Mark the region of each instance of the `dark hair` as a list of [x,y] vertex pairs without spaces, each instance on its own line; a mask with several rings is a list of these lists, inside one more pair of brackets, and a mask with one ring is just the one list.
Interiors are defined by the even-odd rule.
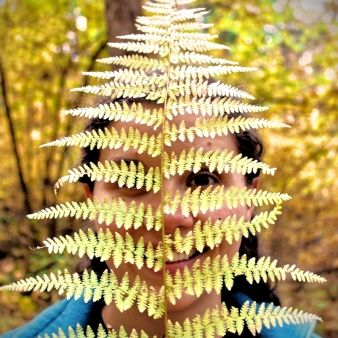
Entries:
[[[276,305],[280,305],[280,301],[276,292],[275,287],[272,287],[270,282],[265,282],[262,280],[258,283],[249,284],[244,276],[236,276],[233,290],[242,292],[247,295],[253,300],[259,302],[272,302]],[[262,139],[254,128],[248,130],[233,134],[237,144],[239,152],[244,156],[261,162],[264,149]],[[239,251],[240,256],[246,254],[248,258],[260,258],[258,239],[257,235],[250,234],[246,239],[243,235]],[[80,165],[89,164],[90,162],[97,163],[99,159],[100,150],[95,148],[86,147],[82,149],[82,156],[80,161]],[[92,269],[100,275],[107,267],[106,262],[101,262],[99,258],[94,258],[92,261],[82,262],[77,266],[80,273],[85,268]],[[84,131],[102,130],[108,126],[111,121],[107,119],[96,118],[89,121]],[[222,300],[226,302],[227,306],[238,306],[238,304],[231,304],[231,299],[227,290],[223,287],[222,294]],[[252,172],[246,175],[246,181],[248,185],[252,185],[255,178],[259,176],[260,172],[258,169],[256,173]],[[128,105],[134,102],[155,102],[142,99],[119,99],[114,101],[120,103],[124,100]],[[94,187],[94,182],[87,176],[83,176],[80,181],[88,185],[91,192]],[[231,113],[228,117],[233,118],[239,117],[241,113]],[[252,336],[250,332],[244,331],[245,336]],[[107,100],[100,103],[108,103],[113,102]],[[231,333],[227,333],[227,336],[231,337]]]

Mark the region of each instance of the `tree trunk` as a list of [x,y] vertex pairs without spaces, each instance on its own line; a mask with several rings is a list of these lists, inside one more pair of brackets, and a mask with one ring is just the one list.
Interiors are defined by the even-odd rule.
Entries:
[[[107,25],[108,39],[109,42],[121,42],[121,40],[115,37],[118,36],[136,33],[135,22],[136,17],[141,15],[141,0],[105,0],[105,13]],[[126,54],[126,51],[114,48],[109,48],[109,52],[111,56],[122,56]]]

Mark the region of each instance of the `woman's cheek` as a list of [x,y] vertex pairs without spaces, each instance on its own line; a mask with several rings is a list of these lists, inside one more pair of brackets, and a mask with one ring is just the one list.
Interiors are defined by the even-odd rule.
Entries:
[[[238,219],[243,216],[246,217],[247,213],[247,207],[239,206],[240,207],[229,209],[230,208],[225,208],[213,212],[207,213],[200,219],[203,224],[210,216],[213,224],[215,222],[218,220],[224,220],[228,217],[232,217],[232,216],[236,215]],[[241,234],[237,240],[233,239],[231,244],[227,242],[225,238],[223,240],[221,244],[217,248],[213,250],[215,256],[220,255],[222,259],[222,257],[227,256],[230,261],[233,257],[239,250],[242,238]]]
[[227,256],[229,261],[231,261],[235,254],[239,252],[240,244],[241,244],[242,234],[239,239],[236,241],[237,240],[233,240],[231,244],[230,244],[224,240],[221,245],[220,248],[220,254],[221,258],[225,256],[225,255]]

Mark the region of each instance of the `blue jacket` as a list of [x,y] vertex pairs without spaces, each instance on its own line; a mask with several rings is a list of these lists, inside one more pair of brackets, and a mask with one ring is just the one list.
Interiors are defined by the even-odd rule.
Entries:
[[[42,312],[34,319],[30,323],[8,332],[0,336],[2,338],[36,338],[39,336],[43,337],[47,333],[51,338],[53,333],[57,333],[60,327],[67,334],[69,327],[75,328],[78,323],[85,328],[93,306],[93,302],[84,303],[83,298],[75,301],[73,298],[69,300],[65,299],[51,306]],[[313,332],[316,325],[315,322],[293,325],[284,324],[283,327],[276,326],[269,329],[263,328],[260,335],[264,338],[321,338]],[[247,296],[238,292],[232,295],[238,302],[242,304],[247,300],[252,301]]]

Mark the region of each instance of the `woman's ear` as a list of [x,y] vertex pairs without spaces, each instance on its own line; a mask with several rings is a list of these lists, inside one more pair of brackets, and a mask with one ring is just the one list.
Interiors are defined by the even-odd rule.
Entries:
[[252,184],[252,188],[258,190],[259,188],[259,184],[260,182],[259,177],[255,177],[257,178],[254,178]]
[[93,194],[88,185],[89,184],[83,184],[84,190],[84,194],[87,200],[88,198],[91,199],[92,199],[93,195]]

